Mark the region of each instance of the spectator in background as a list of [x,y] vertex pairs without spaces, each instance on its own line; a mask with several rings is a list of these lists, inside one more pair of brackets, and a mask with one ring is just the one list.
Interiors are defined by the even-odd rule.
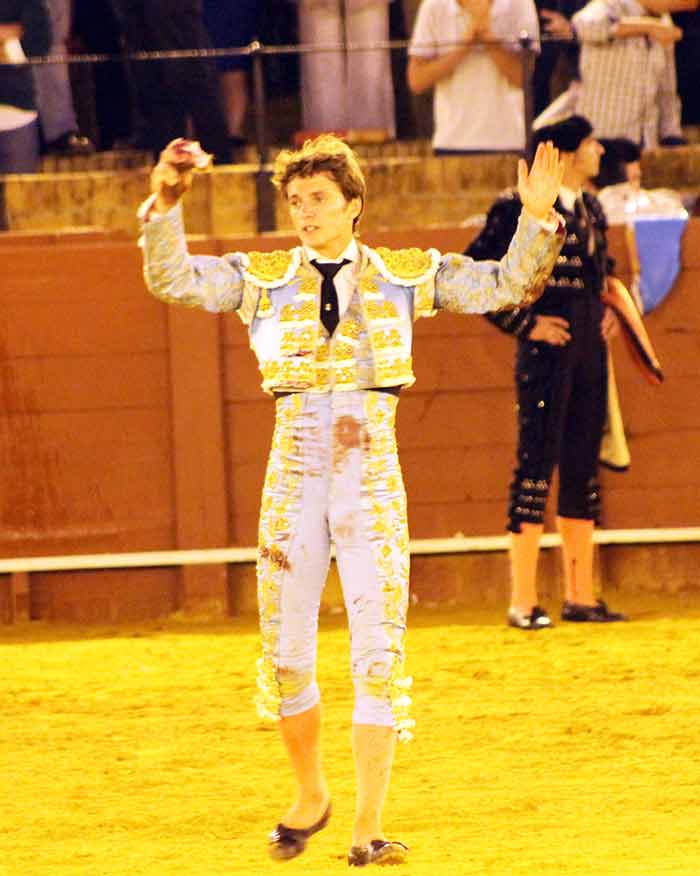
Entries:
[[[672,289],[679,272],[681,263],[681,242],[689,216],[680,193],[668,188],[645,189],[642,184],[641,151],[637,145],[626,139],[604,140],[605,152],[598,176],[592,181],[597,188],[597,197],[605,213],[608,224],[625,226],[625,240],[630,272],[629,292],[639,313],[648,313],[663,301]],[[696,197],[691,195],[691,204]]]
[[609,224],[622,224],[640,215],[667,216],[677,216],[686,213],[681,195],[677,191],[666,188],[645,189],[642,184],[641,159],[641,151],[637,145],[626,139],[600,141],[606,150],[601,163],[600,172],[593,182],[597,190],[597,197],[603,207]]
[[667,13],[672,9],[696,7],[698,0],[636,0],[593,0],[572,17],[574,28],[581,45],[581,89],[577,110],[591,121],[596,136],[600,138],[626,138],[645,148],[683,143],[680,121],[680,103],[677,92],[674,45],[682,35]]
[[541,50],[537,58],[533,75],[534,107],[535,115],[539,115],[553,100],[566,90],[572,81],[579,78],[579,47],[571,22],[572,16],[585,5],[585,0],[539,0],[537,4],[540,20],[540,28],[543,36]]
[[537,41],[539,32],[536,9],[532,0],[423,0],[418,12],[409,50],[408,85],[416,95],[435,87],[433,148],[437,154],[523,150],[526,142],[520,37],[524,31]]
[[[239,0],[223,3],[219,0],[204,0],[202,7],[204,22],[213,46],[217,49],[236,48],[249,45],[255,38],[258,31],[258,3],[254,0]],[[243,56],[218,58],[219,82],[228,132],[229,145],[233,151],[239,149],[246,144],[245,129],[246,114],[248,107],[248,79],[250,68],[250,58]]]
[[688,11],[673,11],[673,22],[683,31],[683,37],[675,46],[677,72],[678,80],[678,90],[682,105],[682,124],[687,125],[700,125],[700,89],[697,85],[700,81],[700,12],[696,6],[689,5]]
[[28,173],[37,171],[39,160],[39,140],[34,85],[32,70],[26,63],[26,56],[39,56],[47,53],[51,43],[51,29],[49,13],[44,0],[0,0],[0,66],[0,105],[0,173]]
[[[246,46],[252,42],[257,33],[259,4],[254,0],[230,0],[226,2],[219,0],[203,0],[203,19],[212,44],[215,48],[233,48]],[[229,143],[232,150],[238,150],[246,144],[245,129],[246,114],[248,105],[248,79],[251,63],[249,57],[240,56],[218,58],[219,84],[223,109],[228,131]]]
[[[302,120],[303,128],[315,132],[353,129],[376,129],[386,131],[390,138],[395,137],[396,127],[390,52],[387,48],[363,51],[334,50],[303,53],[301,61]],[[388,0],[298,0],[299,43],[320,46],[325,44],[360,45],[380,42],[389,40]]]
[[[167,144],[185,131],[190,121],[194,134],[217,163],[227,163],[230,158],[227,131],[219,99],[216,67],[209,59],[195,57],[150,61],[136,61],[130,66],[135,92],[137,117],[133,145],[151,150],[156,158]],[[210,42],[203,23],[201,0],[114,0],[124,31],[125,48],[128,52],[194,50],[211,48]]]
[[[94,108],[90,107],[94,127],[91,131],[99,149],[105,150],[127,146],[133,123],[133,95],[127,75],[125,61],[94,63],[89,71],[84,69],[86,65],[80,65],[85,89]],[[112,0],[73,0],[73,17],[72,40],[78,52],[119,55],[123,48],[122,26],[117,16]],[[78,116],[84,108],[80,101],[80,83],[73,79],[75,102],[79,109]],[[83,116],[83,125],[87,124]]]
[[[80,133],[75,111],[68,67],[67,63],[52,63],[38,66],[34,68],[39,119],[45,146],[47,152],[69,155],[84,155],[94,152],[94,146],[90,139]],[[49,55],[66,55],[68,51],[68,41],[71,30],[71,0],[48,0],[48,6],[51,18],[52,40]]]
[[603,139],[599,141],[605,151],[601,159],[599,173],[591,180],[600,200],[600,193],[602,189],[624,183],[638,191],[641,183],[641,150],[637,144],[624,138],[614,139]]

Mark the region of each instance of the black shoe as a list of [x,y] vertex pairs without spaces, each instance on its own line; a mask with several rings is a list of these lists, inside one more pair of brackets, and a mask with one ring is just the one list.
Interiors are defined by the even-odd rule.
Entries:
[[508,611],[508,624],[519,629],[530,630],[535,630],[549,628],[554,626],[550,618],[544,610],[538,606],[534,606],[529,614],[525,614],[516,608],[510,607]]
[[69,131],[47,144],[46,149],[47,153],[66,156],[90,155],[95,152],[95,147],[89,138],[80,134],[75,131]]
[[598,600],[595,605],[584,605],[565,601],[562,607],[561,614],[562,621],[575,622],[582,622],[605,623],[618,622],[627,620],[626,616],[617,612],[610,611],[603,600]]
[[374,863],[382,865],[404,864],[408,856],[408,847],[399,841],[377,840],[372,840],[369,846],[352,846],[348,855],[348,866],[364,866]]
[[281,823],[276,828],[270,835],[268,848],[270,856],[276,860],[288,860],[298,856],[305,850],[309,837],[318,832],[327,826],[331,812],[331,806],[330,802],[319,820],[308,828],[302,829],[290,828]]

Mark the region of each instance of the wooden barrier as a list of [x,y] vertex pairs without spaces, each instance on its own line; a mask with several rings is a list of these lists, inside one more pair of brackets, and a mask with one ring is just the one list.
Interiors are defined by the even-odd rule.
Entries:
[[[256,564],[257,548],[250,547],[197,550],[154,551],[133,553],[10,558],[0,560],[0,576],[8,575],[8,622],[13,623],[18,619],[30,619],[30,574],[40,572],[99,570],[165,567],[177,567],[190,572],[202,566],[222,566],[226,564]],[[454,554],[485,554],[509,551],[509,536],[462,537],[410,540],[409,548],[411,556],[434,556],[443,557]],[[598,545],[660,545],[700,543],[700,526],[673,529],[595,530],[594,543]],[[544,533],[541,542],[542,549],[560,547],[561,539],[557,533]],[[338,592],[335,603],[341,604]],[[335,558],[333,547],[330,555]]]
[[[243,327],[235,316],[218,317],[164,306],[146,294],[141,276],[140,255],[133,241],[113,235],[10,235],[0,236],[3,264],[3,316],[0,322],[0,452],[5,474],[0,484],[0,551],[6,558],[252,546],[255,542],[258,504],[273,418],[272,402],[260,392],[258,371]],[[398,431],[413,537],[420,539],[460,535],[488,536],[502,532],[515,437],[511,342],[481,318],[444,315],[417,323],[414,348],[417,385],[404,393],[399,409]],[[693,219],[683,243],[683,271],[669,297],[646,321],[668,378],[660,389],[643,383],[621,349],[616,352],[616,367],[633,462],[628,474],[603,473],[604,526],[614,529],[695,527],[700,486],[700,397],[697,392],[700,321],[700,220]],[[147,617],[178,609],[224,613],[242,608],[252,572],[222,564],[16,572],[14,600],[0,587],[0,618],[7,619],[17,605],[36,618],[89,621]],[[460,251],[474,234],[471,228],[368,233],[366,242],[394,246],[417,245]],[[287,246],[290,238],[267,236],[257,238],[192,240],[192,251],[207,252]],[[665,549],[661,580],[670,582],[677,567],[682,586],[692,586],[694,546]],[[638,563],[624,547],[608,548],[618,580],[635,577]],[[414,562],[414,584],[422,592],[439,589],[432,558]],[[623,274],[628,270],[622,233],[611,231],[611,246]],[[657,574],[650,559],[641,574]]]

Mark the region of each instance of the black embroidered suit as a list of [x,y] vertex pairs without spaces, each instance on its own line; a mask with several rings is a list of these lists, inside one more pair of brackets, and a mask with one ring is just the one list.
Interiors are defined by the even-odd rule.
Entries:
[[[571,518],[596,520],[599,508],[599,487],[597,481],[598,456],[606,414],[607,394],[607,348],[600,331],[604,308],[600,295],[609,266],[606,237],[606,220],[600,204],[593,196],[583,193],[583,207],[571,213],[558,200],[555,207],[566,221],[566,241],[542,296],[531,306],[487,315],[494,326],[517,337],[515,372],[518,408],[518,438],[517,461],[511,486],[508,529],[519,533],[522,522],[541,523],[555,465],[559,467],[558,515]],[[501,196],[490,209],[485,228],[465,251],[475,259],[500,258],[506,249],[523,205],[515,193]],[[560,316],[568,320],[571,339],[564,347],[529,340],[528,336],[539,314]]]

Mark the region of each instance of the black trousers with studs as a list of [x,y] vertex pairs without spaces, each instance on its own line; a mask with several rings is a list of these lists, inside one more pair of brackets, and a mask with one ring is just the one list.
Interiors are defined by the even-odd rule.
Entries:
[[606,416],[607,398],[607,347],[600,334],[603,306],[598,296],[572,296],[566,315],[572,337],[568,344],[562,347],[522,339],[518,341],[515,370],[518,411],[518,442],[516,467],[511,485],[508,530],[519,533],[522,522],[542,523],[555,467],[559,470],[558,514],[563,517],[597,520],[599,511],[598,458]]

